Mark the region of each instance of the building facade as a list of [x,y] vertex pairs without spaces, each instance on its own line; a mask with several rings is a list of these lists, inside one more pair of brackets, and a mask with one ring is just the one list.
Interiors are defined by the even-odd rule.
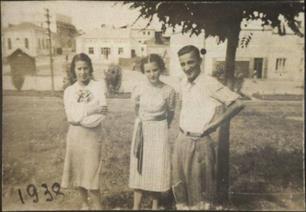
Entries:
[[[292,33],[288,33],[282,36],[270,28],[263,29],[243,29],[240,34],[239,45],[236,54],[236,73],[242,73],[244,77],[249,78],[281,80],[289,80],[298,81],[304,79],[304,39],[297,36]],[[224,68],[226,49],[227,42],[219,43],[215,37],[209,37],[205,40],[203,35],[194,38],[194,42],[187,36],[179,35],[182,39],[177,39],[178,35],[171,36],[171,37],[170,46],[176,47],[180,47],[184,44],[193,44],[201,48],[205,48],[207,52],[204,57],[203,63],[206,73],[210,74],[217,69]],[[175,75],[181,75],[181,68],[175,63],[178,63],[177,54],[177,50],[180,48],[174,48],[171,59],[173,63],[171,72]],[[248,37],[250,38],[247,46],[242,45],[242,39]]]
[[[34,24],[26,22],[15,25],[11,25],[3,30],[2,35],[2,52],[5,57],[13,53],[15,50],[20,49],[33,57],[45,55],[48,55],[50,46],[49,41],[47,30]],[[56,36],[53,32],[51,35],[52,47],[52,51],[54,52]]]
[[93,30],[76,38],[76,52],[79,53],[83,52],[89,55],[94,62],[99,63],[118,63],[120,57],[123,58],[130,58],[133,52],[132,49],[132,42],[131,42],[128,29],[114,28],[102,27],[104,28]]
[[[76,37],[76,52],[79,53],[83,52],[88,54],[92,58],[94,62],[99,63],[118,63],[120,58],[126,58],[141,57],[146,56],[148,52],[155,51],[151,49],[156,49],[156,47],[151,45],[152,43],[148,44],[148,41],[155,41],[155,29],[138,29],[132,28],[127,26],[118,28],[103,25],[101,28],[97,29],[87,32],[80,36]],[[152,47],[150,50],[150,45]]]
[[[40,11],[42,12],[28,13],[21,13],[22,21],[15,24],[9,24],[2,32],[2,42],[3,50],[5,56],[10,54],[19,48],[31,55],[35,56],[48,55],[49,51],[48,31],[47,30],[48,26],[46,22],[46,11]],[[75,38],[77,34],[77,31],[75,27],[72,23],[71,17],[53,12],[50,11],[50,24],[52,47],[52,52],[57,55],[66,51],[70,52],[75,50]]]

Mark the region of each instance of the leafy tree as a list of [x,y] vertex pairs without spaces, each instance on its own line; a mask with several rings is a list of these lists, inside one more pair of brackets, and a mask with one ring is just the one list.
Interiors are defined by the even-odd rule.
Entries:
[[[155,15],[162,24],[162,30],[165,31],[169,26],[175,30],[178,26],[182,29],[182,33],[187,33],[199,35],[205,29],[205,36],[218,36],[221,42],[227,40],[226,56],[225,61],[225,83],[229,88],[233,89],[235,79],[234,75],[236,50],[239,42],[239,34],[241,30],[241,24],[243,20],[261,20],[263,25],[269,25],[273,27],[277,27],[280,35],[284,35],[286,32],[283,27],[283,23],[280,19],[280,14],[284,19],[286,24],[293,32],[299,36],[303,36],[300,28],[301,22],[296,19],[300,12],[304,12],[304,1],[256,1],[252,2],[246,1],[227,1],[221,2],[217,1],[195,2],[177,2],[173,1],[163,2],[154,1],[150,2],[148,1],[144,2],[140,1],[130,2],[123,3],[129,4],[131,9],[138,9],[140,14],[138,18],[142,18],[149,19],[148,26]],[[218,155],[222,155],[218,159],[218,192],[225,194],[220,199],[227,199],[229,165],[228,167],[229,153],[229,132],[230,120],[221,127],[219,135]]]

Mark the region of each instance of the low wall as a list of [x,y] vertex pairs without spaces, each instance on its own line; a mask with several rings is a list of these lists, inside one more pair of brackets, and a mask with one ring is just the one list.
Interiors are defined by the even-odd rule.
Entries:
[[[241,91],[248,96],[251,96],[256,93],[261,94],[294,94],[299,95],[304,94],[303,82],[292,81],[270,80],[261,80],[245,79]],[[51,90],[51,76],[26,76],[22,89],[23,90],[35,90],[40,91]],[[141,81],[145,80],[145,76],[141,73],[137,71],[123,70],[122,73],[122,82],[120,92],[131,92],[136,85]],[[175,90],[179,91],[179,78],[172,76],[166,76],[162,75],[161,78],[162,81],[172,86]],[[3,75],[3,90],[16,90],[12,82],[10,75]],[[63,76],[55,76],[54,79],[55,90],[62,90],[63,82]],[[98,80],[103,80],[103,76],[102,71],[100,75],[97,74],[95,78]]]
[[[41,91],[52,90],[51,77],[49,76],[25,76],[25,79],[21,90],[37,90]],[[12,82],[11,76],[9,75],[4,75],[2,79],[3,85],[2,83],[3,89],[4,90],[16,90]],[[55,76],[54,79],[54,89],[58,91],[59,90],[63,90],[63,76]]]
[[261,80],[255,79],[257,80],[249,79],[245,79],[244,83],[241,90],[242,92],[243,93],[249,96],[256,93],[261,94],[294,94],[299,95],[304,94],[304,87],[303,89],[304,82],[295,81],[273,80]]

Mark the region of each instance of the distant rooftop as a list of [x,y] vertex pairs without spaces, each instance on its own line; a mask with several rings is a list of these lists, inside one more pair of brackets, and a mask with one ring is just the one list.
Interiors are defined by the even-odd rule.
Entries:
[[17,31],[27,29],[33,29],[39,31],[46,32],[47,34],[47,32],[46,28],[41,27],[29,22],[23,22],[19,24],[10,24],[8,27],[4,28],[4,32],[9,31]]
[[84,38],[100,38],[109,39],[107,38],[114,39],[128,39],[130,36],[130,29],[128,28],[116,28],[109,26],[105,26],[100,28],[85,32],[84,34],[79,37]]

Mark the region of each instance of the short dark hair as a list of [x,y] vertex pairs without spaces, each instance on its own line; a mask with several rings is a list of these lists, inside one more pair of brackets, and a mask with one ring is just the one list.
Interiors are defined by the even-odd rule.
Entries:
[[76,62],[81,61],[82,61],[86,62],[89,67],[89,73],[92,79],[93,77],[93,68],[92,63],[90,58],[87,54],[83,53],[79,53],[81,54],[76,54],[73,58],[70,67],[70,74],[69,78],[70,84],[73,84],[76,80],[75,66]]
[[140,63],[140,69],[143,74],[144,72],[144,64],[155,62],[158,66],[162,73],[165,69],[165,64],[162,58],[162,57],[157,54],[149,54],[149,55],[143,58],[142,59]]
[[187,53],[194,52],[195,56],[199,58],[200,60],[201,56],[200,58],[200,52],[198,48],[196,46],[192,45],[187,45],[183,47],[178,51],[177,55],[178,53],[178,56],[181,56]]

